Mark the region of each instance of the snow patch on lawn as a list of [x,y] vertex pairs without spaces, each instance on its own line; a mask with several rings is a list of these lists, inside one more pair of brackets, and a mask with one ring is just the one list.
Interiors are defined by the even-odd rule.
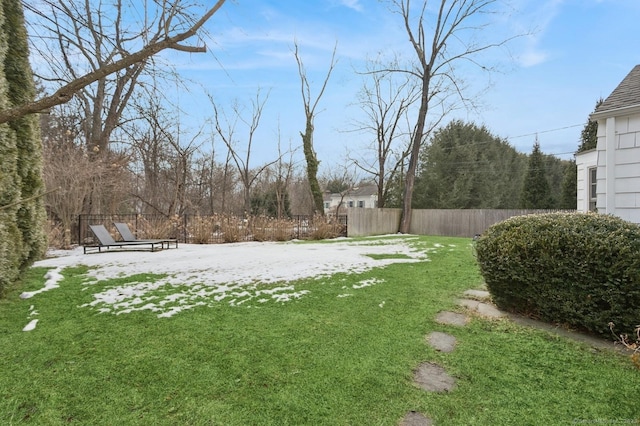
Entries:
[[[64,253],[56,252],[57,257],[36,262],[35,266],[55,268],[48,272],[48,279],[44,289],[23,294],[26,299],[58,286],[62,268],[86,264],[89,268],[85,291],[92,291],[93,286],[100,284],[101,290],[93,293],[93,300],[81,307],[94,309],[101,313],[121,314],[144,310],[156,313],[159,318],[168,318],[180,312],[200,306],[211,306],[216,303],[228,303],[233,306],[258,306],[269,302],[282,303],[301,298],[310,293],[310,290],[296,290],[290,282],[301,279],[322,278],[338,273],[361,273],[374,268],[396,263],[408,263],[428,260],[424,251],[412,247],[410,237],[356,240],[345,239],[326,243],[298,243],[254,242],[212,245],[182,244],[179,248],[153,252],[114,251],[84,255],[81,247]],[[105,281],[138,274],[154,274],[152,279],[104,288]],[[352,286],[357,289],[377,284],[383,280],[369,279]],[[373,259],[370,255],[405,255],[400,258]]]
[[45,284],[43,288],[39,290],[30,292],[23,292],[20,296],[20,298],[25,299],[31,298],[37,294],[54,289],[59,287],[58,283],[64,278],[60,273],[63,267],[59,266],[54,269],[48,271],[45,275],[46,280]]

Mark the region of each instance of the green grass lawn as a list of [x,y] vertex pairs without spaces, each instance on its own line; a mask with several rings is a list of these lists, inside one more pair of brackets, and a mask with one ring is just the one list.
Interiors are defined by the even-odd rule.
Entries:
[[[144,311],[116,315],[81,306],[93,301],[92,293],[138,280],[138,276],[87,284],[86,268],[65,269],[60,287],[23,301],[18,294],[43,287],[45,269],[33,267],[23,283],[0,302],[0,424],[249,425],[395,425],[411,410],[422,412],[440,425],[535,425],[640,423],[640,373],[625,356],[606,350],[599,350],[535,329],[524,328],[507,321],[474,319],[464,328],[436,324],[434,317],[441,310],[459,310],[454,301],[467,289],[480,287],[483,283],[475,264],[469,239],[422,237],[409,240],[428,253],[429,261],[393,265],[359,274],[337,274],[328,278],[301,280],[293,283],[296,291],[309,291],[300,298],[283,303],[257,303],[235,306],[223,302],[194,308],[168,318],[158,318],[154,312]],[[425,360],[438,363],[457,379],[457,388],[448,394],[427,393],[412,383],[413,370]],[[425,336],[433,331],[447,331],[459,340],[453,353],[438,353],[425,343]],[[31,317],[40,319],[34,331],[21,331]],[[38,316],[29,317],[32,305]]]

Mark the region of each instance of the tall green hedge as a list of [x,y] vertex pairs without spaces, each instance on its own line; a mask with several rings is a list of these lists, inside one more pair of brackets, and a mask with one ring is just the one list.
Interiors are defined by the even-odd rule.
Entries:
[[[46,218],[43,199],[44,185],[42,174],[42,150],[39,117],[34,113],[8,123],[16,136],[18,178],[20,183],[20,192],[21,202],[16,214],[17,225],[22,234],[23,246],[21,252],[21,268],[25,268],[42,256],[46,248],[46,239],[44,229],[44,222]],[[34,100],[36,93],[34,80],[29,61],[29,49],[21,0],[2,0],[5,19],[4,31],[10,41],[4,61],[4,70],[8,85],[8,97],[11,105],[20,105]]]
[[609,322],[615,323],[618,332],[631,334],[640,321],[640,226],[606,215],[574,213],[555,213],[514,217],[490,227],[476,242],[476,255],[482,274],[496,304],[501,309],[533,316],[549,322],[565,324],[599,334],[610,335]]
[[[42,178],[42,153],[38,119],[37,115],[31,114],[6,124],[0,124],[0,291],[16,280],[20,273],[42,255],[46,247],[44,228],[45,213],[42,196],[44,186]],[[6,108],[22,104],[34,100],[35,90],[32,72],[29,64],[27,36],[22,7],[20,0],[2,0],[0,11],[0,108]]]

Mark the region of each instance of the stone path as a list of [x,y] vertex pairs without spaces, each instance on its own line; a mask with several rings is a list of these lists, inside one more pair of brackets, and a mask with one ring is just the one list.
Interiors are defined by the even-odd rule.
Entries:
[[[457,300],[457,304],[469,313],[487,318],[506,318],[519,324],[542,329],[568,338],[587,343],[596,348],[602,348],[625,351],[622,346],[617,346],[610,342],[595,337],[569,331],[556,326],[500,311],[492,304],[489,292],[482,290],[466,290],[463,294],[463,298]],[[414,383],[423,390],[431,392],[447,392],[455,390],[456,383],[455,378],[449,375],[444,368],[435,363],[429,362],[423,362],[414,372]],[[448,353],[454,351],[457,343],[455,336],[442,332],[434,331],[425,336],[425,342],[437,351]],[[447,311],[441,311],[436,316],[435,321],[439,324],[459,327],[463,327],[471,320],[467,314]],[[423,414],[410,410],[400,422],[400,426],[433,426],[433,421]]]
[[433,425],[431,420],[420,413],[412,411],[405,416],[399,426],[429,426]]
[[450,335],[446,333],[440,332],[435,331],[428,335],[426,339],[427,343],[431,346],[438,351],[447,353],[452,352],[455,348],[457,342],[455,337]]
[[[423,362],[414,372],[414,383],[422,389],[431,392],[445,392],[454,391],[456,384],[455,378],[449,375],[444,368],[435,363],[429,362]],[[464,298],[456,300],[458,305],[477,315],[489,318],[500,318],[507,315],[499,310],[490,302],[490,293],[483,290],[468,290],[463,293]],[[425,337],[425,342],[438,351],[448,353],[454,351],[457,341],[455,337],[444,332],[434,331]],[[469,316],[461,313],[442,311],[437,314],[435,320],[438,324],[464,327],[470,320]],[[400,426],[431,426],[434,422],[422,413],[411,411],[401,421]]]

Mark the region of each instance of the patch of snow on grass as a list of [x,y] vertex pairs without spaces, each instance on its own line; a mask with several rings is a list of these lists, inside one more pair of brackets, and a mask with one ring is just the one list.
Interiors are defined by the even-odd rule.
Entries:
[[[37,324],[39,320],[37,319],[33,319],[24,327],[22,331],[31,331],[35,329]],[[30,317],[38,315],[38,311],[36,311],[34,305],[31,305],[29,309],[29,313],[28,317]]]
[[370,279],[360,281],[360,284],[355,284],[351,287],[354,289],[359,289],[375,285],[376,284],[384,282],[384,280],[374,278]]
[[37,319],[33,319],[24,327],[22,331],[31,331],[35,329],[37,324],[39,320]]
[[[153,252],[109,251],[97,254],[83,255],[81,246],[62,255],[37,262],[35,266],[55,267],[51,278],[61,279],[60,271],[66,267],[81,265],[89,266],[87,288],[89,292],[95,283],[108,286],[108,280],[140,274],[165,275],[146,282],[138,282],[106,288],[93,294],[94,300],[81,306],[103,313],[118,314],[146,310],[156,313],[158,317],[165,318],[198,306],[211,306],[215,303],[225,302],[235,306],[251,303],[285,302],[303,297],[309,290],[297,291],[293,285],[268,285],[312,278],[320,279],[338,273],[358,273],[395,263],[408,263],[428,260],[424,251],[412,247],[406,238],[394,238],[353,241],[346,239],[336,242],[295,244],[297,243],[256,242],[210,245],[182,244],[180,248]],[[372,278],[352,287],[357,289],[383,282]],[[374,259],[370,255],[399,254],[404,254],[407,258],[388,258]]]
[[62,267],[59,266],[54,269],[48,271],[44,276],[46,280],[44,287],[42,289],[30,292],[23,292],[20,296],[20,298],[25,299],[31,298],[37,294],[54,289],[59,287],[59,282],[64,278],[61,274]]

